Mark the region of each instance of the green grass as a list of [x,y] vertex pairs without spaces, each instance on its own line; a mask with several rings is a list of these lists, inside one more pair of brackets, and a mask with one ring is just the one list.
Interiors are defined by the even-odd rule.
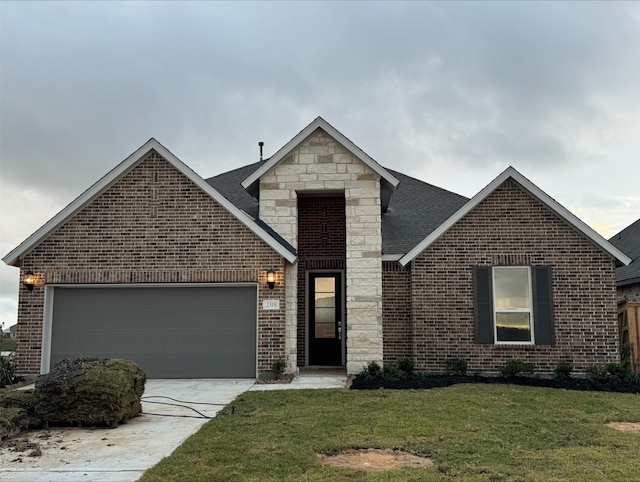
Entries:
[[[456,385],[443,389],[394,391],[302,390],[247,392],[234,400],[235,413],[228,407],[168,457],[144,474],[142,481],[288,480],[293,481],[344,480],[369,480],[402,481],[408,480],[565,481],[569,480],[590,481],[637,480],[640,475],[640,434],[615,431],[604,424],[611,421],[640,422],[640,395],[572,391],[505,385],[478,385]],[[435,464],[433,469],[409,469],[381,472],[322,467],[316,460],[316,452],[368,447],[375,448],[399,448],[415,454],[430,456]]]

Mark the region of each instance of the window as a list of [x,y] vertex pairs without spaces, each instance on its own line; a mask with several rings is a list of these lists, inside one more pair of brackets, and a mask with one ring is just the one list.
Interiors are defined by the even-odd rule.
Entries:
[[551,288],[551,268],[544,266],[502,266],[498,267],[475,267],[473,271],[474,286],[475,337],[476,343],[487,344],[527,344],[550,345],[554,344],[553,308]]
[[495,329],[494,338],[497,343],[530,343],[534,342],[532,321],[533,317],[531,289],[531,277],[529,267],[494,267],[492,271],[493,277],[493,287],[494,325]]

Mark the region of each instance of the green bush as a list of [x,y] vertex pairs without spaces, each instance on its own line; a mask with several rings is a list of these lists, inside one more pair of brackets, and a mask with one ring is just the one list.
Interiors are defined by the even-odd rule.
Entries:
[[626,368],[630,370],[632,369],[631,361],[633,353],[635,348],[633,343],[623,343],[621,346],[621,359],[622,365]]
[[404,357],[397,360],[397,368],[404,373],[409,376],[412,375],[415,367],[415,364],[413,359],[409,357]]
[[17,368],[15,362],[14,362],[8,358],[2,357],[0,355],[0,388],[4,387],[7,385],[12,385],[18,381],[16,374]]
[[455,358],[446,360],[446,368],[445,368],[447,375],[458,375],[462,376],[466,375],[468,366],[467,360],[460,358]]
[[377,378],[381,377],[382,373],[382,369],[380,365],[375,361],[371,361],[362,369],[361,375],[366,378]]
[[520,376],[525,376],[532,375],[534,371],[534,367],[532,364],[525,362],[515,359],[517,360],[509,360],[501,370],[501,375],[506,378],[512,378]]
[[386,364],[382,369],[382,377],[386,380],[398,380],[404,377],[404,372],[401,372],[399,368],[394,364]]
[[281,358],[277,360],[272,364],[272,373],[274,378],[278,380],[282,379],[285,371],[287,363],[286,359]]
[[573,370],[573,364],[569,361],[565,360],[559,362],[554,370],[554,378],[561,380],[565,380],[571,378],[571,374]]
[[636,374],[629,367],[619,363],[612,363],[605,365],[595,365],[587,368],[586,373],[588,378],[595,381],[611,383],[628,383],[635,384],[640,383],[640,373]]

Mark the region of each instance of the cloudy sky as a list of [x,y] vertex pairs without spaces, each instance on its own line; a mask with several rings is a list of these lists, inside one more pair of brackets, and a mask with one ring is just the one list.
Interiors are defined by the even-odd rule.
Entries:
[[[470,198],[510,164],[605,237],[610,237],[640,216],[640,2],[503,3],[333,2],[112,2],[0,2],[0,256],[4,256],[147,139],[154,137],[205,178],[257,160],[257,141],[265,141],[265,156],[271,155],[319,114],[381,164]],[[1,264],[0,271],[0,319],[7,326],[16,322],[18,269]]]

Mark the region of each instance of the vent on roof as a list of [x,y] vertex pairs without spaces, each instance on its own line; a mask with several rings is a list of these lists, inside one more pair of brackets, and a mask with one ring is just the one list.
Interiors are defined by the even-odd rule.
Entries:
[[263,149],[264,143],[263,141],[259,141],[258,144],[259,145],[260,161],[261,163],[263,160]]

